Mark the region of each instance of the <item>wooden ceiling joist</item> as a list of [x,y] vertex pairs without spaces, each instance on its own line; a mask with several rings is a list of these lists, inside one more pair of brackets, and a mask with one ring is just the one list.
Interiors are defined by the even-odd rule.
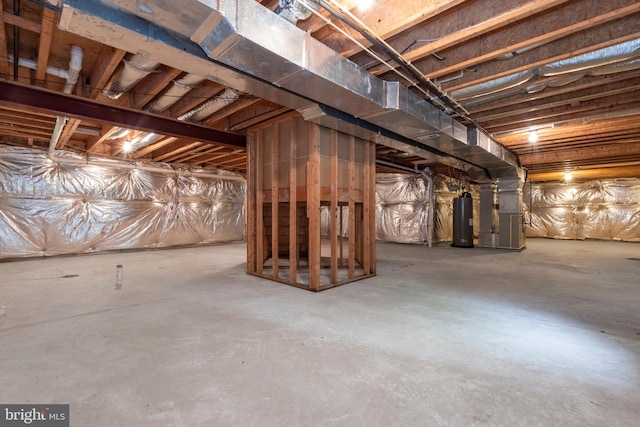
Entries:
[[[640,38],[640,32],[637,31],[640,26],[640,16],[631,15],[619,20],[615,26],[600,26],[591,30],[588,37],[580,33],[573,33],[559,40],[539,47],[503,61],[495,61],[479,65],[473,72],[466,73],[460,78],[443,85],[446,91],[453,91],[520,72],[530,70],[552,63]],[[425,72],[431,78],[443,76],[442,70],[432,73]]]
[[[448,15],[439,22],[432,23],[428,26],[429,36],[432,41],[418,46],[403,55],[407,61],[414,62],[418,60],[459,45],[467,41],[497,30],[541,12],[567,2],[569,0],[534,0],[506,11],[493,14],[490,19],[467,26],[449,33],[452,21]],[[464,14],[471,17],[487,13],[486,8],[494,8],[503,3],[497,2],[476,2],[465,9]],[[388,71],[388,67],[383,64],[369,71],[376,75]],[[477,7],[477,11],[469,10]]]
[[[503,57],[511,56],[515,52],[520,52],[556,42],[555,52],[561,52],[563,46],[569,47],[571,42],[563,41],[563,38],[576,33],[584,35],[585,31],[628,15],[637,11],[638,5],[634,0],[615,0],[605,4],[597,0],[588,0],[588,5],[583,2],[573,2],[566,5],[557,12],[552,14],[535,17],[510,28],[495,32],[443,53],[444,61],[419,64],[419,68],[426,74],[436,79],[448,76],[466,69],[473,69],[481,64]],[[454,90],[455,86],[447,89]]]
[[105,45],[102,49],[94,66],[91,75],[90,80],[92,88],[90,98],[95,99],[102,94],[105,89],[107,84],[127,52],[122,50],[113,48]]

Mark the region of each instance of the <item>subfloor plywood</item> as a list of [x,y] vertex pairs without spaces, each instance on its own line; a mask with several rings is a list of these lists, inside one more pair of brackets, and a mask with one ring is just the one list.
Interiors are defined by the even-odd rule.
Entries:
[[[627,243],[529,240],[523,253],[484,249],[378,244],[378,276],[317,294],[245,274],[245,246],[241,244],[187,249],[122,253],[0,263],[0,304],[6,312],[0,323],[0,403],[70,403],[72,426],[296,426],[553,425],[574,426],[597,425],[636,426],[640,419],[640,245]],[[123,289],[115,290],[117,264],[123,264]]]

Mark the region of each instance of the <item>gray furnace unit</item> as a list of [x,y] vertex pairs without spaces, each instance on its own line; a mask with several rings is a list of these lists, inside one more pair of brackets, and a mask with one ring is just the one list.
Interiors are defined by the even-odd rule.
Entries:
[[471,248],[474,246],[473,239],[473,205],[471,193],[464,191],[459,198],[454,199],[453,208],[453,241],[452,246],[457,247],[462,247]]

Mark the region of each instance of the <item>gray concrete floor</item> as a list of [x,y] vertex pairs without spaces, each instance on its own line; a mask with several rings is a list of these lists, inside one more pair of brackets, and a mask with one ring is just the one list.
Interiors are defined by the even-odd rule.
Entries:
[[[72,426],[450,426],[491,425],[640,426],[640,244],[530,240],[526,251],[519,253],[481,249],[378,244],[378,276],[317,294],[245,275],[245,245],[84,256],[0,263],[0,303],[7,313],[0,321],[0,403],[70,403]],[[116,264],[124,264],[123,290],[115,290]]]

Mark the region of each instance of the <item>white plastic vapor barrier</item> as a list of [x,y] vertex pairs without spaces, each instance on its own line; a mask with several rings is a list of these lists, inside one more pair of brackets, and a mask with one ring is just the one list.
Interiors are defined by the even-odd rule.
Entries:
[[597,180],[580,183],[526,183],[523,192],[523,199],[526,205],[525,219],[528,224],[526,230],[528,237],[544,237],[560,239],[595,239],[640,242],[640,178]]
[[428,184],[420,174],[413,175],[391,174],[376,174],[376,239],[382,241],[409,243],[421,243],[427,241],[428,235],[428,218],[432,213],[432,209],[428,194]]
[[170,169],[170,165],[154,164],[158,169],[167,169],[167,173],[119,167],[119,162],[105,160],[99,165],[79,164],[82,157],[64,153],[71,160],[51,160],[46,152],[16,147],[0,146],[0,258],[30,257],[85,253],[110,250],[154,248],[207,244],[243,240],[245,236],[245,204],[246,184],[244,180],[230,180],[208,175]]
[[[429,230],[429,215],[435,214],[434,220],[433,241],[438,242],[452,241],[453,229],[453,199],[461,195],[460,182],[442,175],[433,176],[435,206],[432,208],[428,193],[428,184],[421,174],[376,174],[376,237],[378,241],[421,244],[427,242]],[[466,190],[472,193],[474,206],[474,231],[478,230],[477,215],[479,203],[477,188],[473,186],[467,186]]]

